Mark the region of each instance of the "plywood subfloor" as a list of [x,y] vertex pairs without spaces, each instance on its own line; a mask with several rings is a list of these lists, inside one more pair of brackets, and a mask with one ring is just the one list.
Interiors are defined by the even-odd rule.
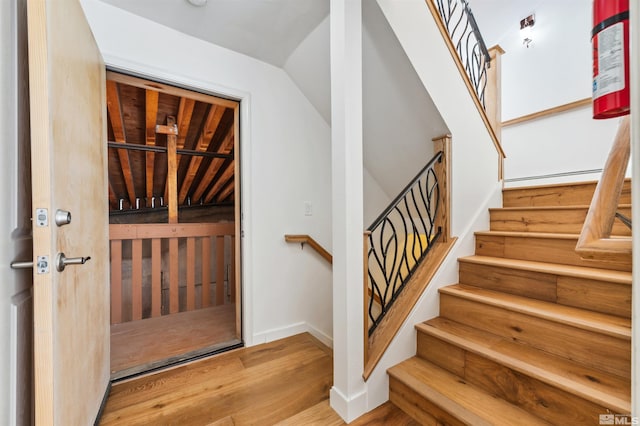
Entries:
[[[307,333],[266,344],[234,350],[165,371],[115,384],[111,389],[100,424],[105,425],[262,425],[341,425],[345,424],[329,405],[329,391],[332,385],[333,366],[331,350]],[[418,424],[391,403],[387,403],[350,424],[360,425],[414,426]]]
[[111,327],[111,371],[113,379],[124,377],[211,352],[240,343],[236,336],[236,322],[235,304],[228,304],[193,311],[113,325]]

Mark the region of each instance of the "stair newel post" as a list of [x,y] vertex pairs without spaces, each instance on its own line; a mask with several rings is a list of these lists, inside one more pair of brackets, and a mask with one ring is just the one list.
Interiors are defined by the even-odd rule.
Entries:
[[451,168],[451,135],[446,134],[433,139],[435,153],[442,151],[442,160],[435,165],[434,167],[439,184],[439,210],[435,222],[436,229],[441,226],[442,232],[440,241],[444,243],[448,242],[451,236],[450,229],[450,190]]
[[370,240],[371,231],[365,231],[363,234],[363,301],[364,299],[363,308],[363,341],[364,349],[363,353],[364,359],[364,365],[367,365],[368,360],[369,342],[369,323],[368,319],[369,297],[374,297],[373,294],[369,296],[369,285],[368,262],[369,238]]
[[495,134],[499,141],[501,140],[501,56],[506,52],[498,45],[488,49],[491,60],[490,67],[486,69],[487,81],[484,94],[485,109],[488,119],[493,129]]
[[[501,111],[501,57],[505,52],[498,44],[488,49],[491,60],[489,68],[486,69],[486,85],[484,95],[485,111],[490,124],[499,143],[501,143],[501,130],[502,126]],[[499,154],[498,162],[498,167],[499,179],[502,180],[503,176],[503,170],[504,156]]]

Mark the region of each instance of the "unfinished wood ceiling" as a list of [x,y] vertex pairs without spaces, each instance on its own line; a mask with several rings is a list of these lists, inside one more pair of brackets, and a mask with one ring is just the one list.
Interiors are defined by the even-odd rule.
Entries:
[[232,101],[116,73],[107,72],[108,149],[109,197],[110,211],[129,211],[133,209],[165,208],[168,203],[167,181],[168,173],[167,148],[167,134],[157,133],[156,125],[166,125],[169,117],[174,117],[177,129],[177,202],[179,207],[185,208],[189,206],[231,204],[235,196],[235,166],[234,149],[237,144],[238,120],[238,102]]

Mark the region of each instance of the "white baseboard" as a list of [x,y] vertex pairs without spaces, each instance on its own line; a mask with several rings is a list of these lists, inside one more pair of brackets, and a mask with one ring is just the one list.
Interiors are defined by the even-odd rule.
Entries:
[[330,348],[333,348],[333,338],[325,333],[314,327],[313,325],[306,323],[307,329],[308,332],[323,343],[324,344]]
[[284,327],[267,330],[253,335],[251,346],[270,342],[295,335],[307,332],[309,333],[326,345],[331,348],[333,347],[333,341],[332,337],[306,322],[299,322]]
[[337,388],[333,386],[330,391],[330,405],[341,417],[346,423],[349,423],[367,412],[367,395],[366,388],[349,398],[348,398]]

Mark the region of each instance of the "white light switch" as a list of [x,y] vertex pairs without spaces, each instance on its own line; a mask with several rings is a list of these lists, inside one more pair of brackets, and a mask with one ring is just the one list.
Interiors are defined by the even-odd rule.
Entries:
[[305,201],[304,204],[304,212],[305,216],[312,216],[313,214],[313,210],[312,203],[309,201]]

